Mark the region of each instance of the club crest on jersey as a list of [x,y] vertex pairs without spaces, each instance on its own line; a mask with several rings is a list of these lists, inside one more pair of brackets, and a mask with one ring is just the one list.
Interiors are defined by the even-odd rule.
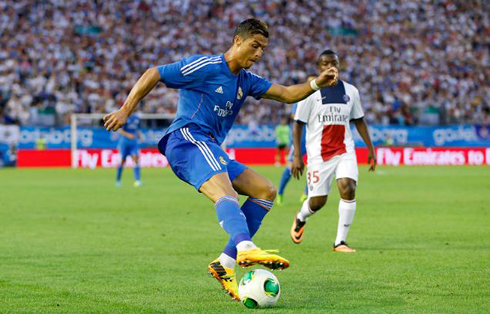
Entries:
[[345,102],[346,103],[348,103],[350,101],[350,97],[346,94],[344,94],[343,99]]
[[242,91],[241,87],[239,87],[237,95],[237,99],[242,99],[243,95],[243,91]]
[[219,159],[221,163],[222,164],[226,166],[227,164],[227,163],[223,156],[220,156]]

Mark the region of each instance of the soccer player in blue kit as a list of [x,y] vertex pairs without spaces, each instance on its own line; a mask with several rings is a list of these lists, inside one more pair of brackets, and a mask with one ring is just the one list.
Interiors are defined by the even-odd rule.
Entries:
[[[276,195],[276,189],[271,182],[251,169],[230,158],[220,146],[224,140],[247,96],[251,96],[257,99],[266,98],[288,103],[300,101],[322,87],[337,84],[338,70],[333,67],[324,71],[313,81],[290,86],[274,84],[246,70],[260,59],[268,43],[269,34],[267,24],[257,19],[252,18],[241,22],[235,30],[232,45],[223,55],[194,55],[177,62],[148,69],[135,84],[122,107],[104,117],[105,129],[116,131],[125,123],[140,101],[160,82],[171,88],[180,89],[179,103],[176,117],[158,144],[160,152],[165,155],[174,173],[182,180],[193,186],[213,202],[220,226],[229,234],[229,240],[222,254],[208,265],[208,270],[234,299],[239,300],[234,268],[235,264],[245,267],[259,264],[272,269],[283,269],[289,267],[289,261],[273,252],[258,248],[252,240],[266,214],[271,208]],[[238,199],[238,194],[248,196],[247,200],[240,206]]]
[[137,187],[141,186],[141,175],[139,163],[138,130],[140,120],[139,115],[135,114],[130,116],[127,121],[119,131],[121,135],[118,145],[118,149],[120,153],[121,157],[121,162],[117,170],[116,182],[116,186],[121,186],[121,178],[124,165],[127,157],[131,155],[134,165],[133,169],[135,182],[134,181],[134,186]]

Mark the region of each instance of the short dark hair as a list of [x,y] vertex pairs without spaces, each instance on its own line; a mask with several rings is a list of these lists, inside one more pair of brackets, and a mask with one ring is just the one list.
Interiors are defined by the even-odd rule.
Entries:
[[269,37],[268,27],[266,23],[258,19],[254,18],[251,18],[241,22],[237,27],[234,33],[233,40],[237,35],[244,39],[248,38],[256,34],[259,34],[267,38]]
[[328,50],[324,50],[319,56],[318,59],[319,59],[324,55],[334,55],[338,57],[338,54],[334,51],[330,49],[326,49]]
[[323,51],[318,57],[318,62],[320,62],[320,60],[322,57],[323,56],[337,56],[338,59],[339,55],[334,51],[330,49],[326,49],[328,50],[323,50]]

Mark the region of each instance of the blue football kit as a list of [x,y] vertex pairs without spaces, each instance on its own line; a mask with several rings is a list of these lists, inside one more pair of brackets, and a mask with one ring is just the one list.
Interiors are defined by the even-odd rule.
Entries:
[[118,149],[120,152],[123,161],[128,156],[134,156],[139,154],[138,137],[137,131],[138,131],[140,120],[139,116],[136,114],[129,116],[127,123],[123,125],[122,130],[135,136],[135,139],[130,139],[122,135],[120,137],[118,145]]
[[186,58],[181,61],[157,67],[162,81],[167,87],[179,89],[179,101],[176,117],[158,144],[159,151],[165,155],[174,173],[182,180],[190,184],[199,190],[202,184],[218,173],[227,172],[231,182],[245,170],[246,166],[230,159],[224,150],[220,146],[231,128],[237,115],[247,96],[251,96],[258,99],[265,94],[272,84],[263,78],[243,69],[236,76],[231,72],[226,62],[223,54],[219,55],[197,55]]
[[[119,141],[118,145],[118,149],[121,155],[121,162],[117,169],[116,178],[116,186],[121,186],[121,178],[123,170],[123,164],[128,156],[139,156],[138,133],[140,119],[138,114],[134,114],[129,117],[125,125],[123,125],[122,130],[133,135],[134,135],[134,139],[130,139],[125,136],[121,135]],[[136,163],[133,169],[135,182],[135,186],[140,186],[141,184],[140,180],[141,176],[140,167],[138,163]]]
[[[158,144],[159,151],[166,157],[173,172],[182,180],[193,186],[199,191],[203,184],[217,174],[226,172],[231,183],[248,168],[244,165],[229,158],[221,146],[247,96],[251,96],[258,99],[268,91],[272,84],[263,78],[243,69],[236,75],[231,72],[223,54],[219,55],[195,55],[174,63],[158,67],[161,81],[169,88],[179,89],[179,101],[176,117]],[[238,255],[239,247],[250,254],[263,254],[251,264],[258,263],[272,267],[287,267],[289,262],[278,256],[256,249],[251,240],[261,225],[263,219],[273,205],[273,200],[256,198],[251,196],[241,205],[234,196],[226,195],[215,201],[214,205],[220,226],[229,234],[229,240],[218,260],[210,263],[207,270],[213,273],[215,266],[222,270],[221,262],[226,268],[233,268],[240,258],[247,260],[246,254]],[[214,277],[221,281],[220,276]]]

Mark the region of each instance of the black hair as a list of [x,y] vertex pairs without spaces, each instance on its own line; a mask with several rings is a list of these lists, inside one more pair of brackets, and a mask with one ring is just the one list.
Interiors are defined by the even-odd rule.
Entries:
[[318,59],[319,59],[324,55],[334,55],[338,57],[338,55],[335,51],[328,49],[326,50],[325,50],[319,55]]
[[268,27],[266,23],[258,19],[254,18],[251,18],[241,22],[237,27],[234,34],[233,39],[238,35],[243,39],[246,39],[256,34],[259,34],[267,38],[269,37]]

